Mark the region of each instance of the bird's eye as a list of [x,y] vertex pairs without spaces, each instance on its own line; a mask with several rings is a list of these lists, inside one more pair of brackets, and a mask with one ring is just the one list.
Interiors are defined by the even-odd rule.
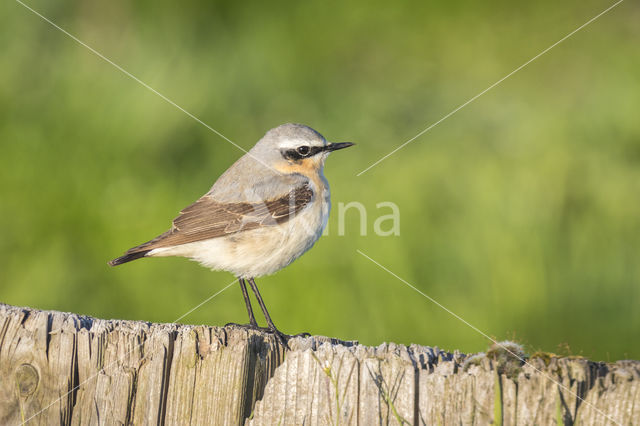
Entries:
[[299,146],[297,149],[298,154],[302,155],[300,156],[305,156],[309,154],[310,150],[309,146],[306,146],[302,145],[304,146]]

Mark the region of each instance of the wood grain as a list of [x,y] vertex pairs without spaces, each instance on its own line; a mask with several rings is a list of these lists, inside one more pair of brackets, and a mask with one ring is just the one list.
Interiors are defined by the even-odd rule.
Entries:
[[640,361],[599,363],[580,358],[562,358],[546,355],[528,358],[526,364],[495,347],[483,354],[467,355],[424,346],[388,344],[373,347],[317,336],[290,340],[291,351],[285,352],[271,335],[234,326],[216,327],[96,319],[72,314],[0,305],[0,424],[208,424],[240,424],[261,425],[284,424],[466,424],[532,425],[537,424],[625,425],[640,424]]

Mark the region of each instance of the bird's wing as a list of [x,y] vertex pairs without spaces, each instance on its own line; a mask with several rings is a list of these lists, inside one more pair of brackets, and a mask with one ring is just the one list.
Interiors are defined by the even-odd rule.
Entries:
[[272,226],[286,222],[307,206],[313,200],[313,192],[310,186],[306,183],[279,197],[266,201],[220,202],[208,195],[201,197],[198,201],[182,210],[179,216],[175,218],[171,229],[153,240],[131,249],[127,253],[152,250],[156,248],[168,247],[215,238],[267,226]]

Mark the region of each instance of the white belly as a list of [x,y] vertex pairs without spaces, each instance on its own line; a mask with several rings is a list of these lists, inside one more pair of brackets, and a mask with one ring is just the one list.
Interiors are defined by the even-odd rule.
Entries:
[[182,256],[190,258],[211,269],[228,271],[241,278],[254,278],[274,273],[288,265],[311,248],[321,235],[327,223],[330,209],[329,191],[327,189],[317,196],[312,203],[290,220],[280,225],[268,226],[213,239],[191,243],[179,246],[151,251],[150,256]]

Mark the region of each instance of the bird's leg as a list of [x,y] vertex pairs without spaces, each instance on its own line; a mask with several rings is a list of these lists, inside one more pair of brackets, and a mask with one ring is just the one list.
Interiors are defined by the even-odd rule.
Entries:
[[[251,302],[249,296],[244,279],[239,277],[238,279],[241,289],[247,310],[249,318],[249,327],[258,329],[259,327],[252,310]],[[225,325],[236,325],[241,326],[243,325],[233,323],[229,323]]]
[[249,318],[249,322],[251,326],[256,327],[258,327],[258,325],[253,312],[248,292],[243,278],[239,278],[239,281],[242,292],[245,302]]
[[252,289],[261,308],[267,323],[269,331],[273,333],[278,341],[284,346],[288,348],[287,340],[288,336],[278,330],[274,324],[267,310],[263,300],[260,294],[256,284],[253,278],[249,278],[248,281]]

